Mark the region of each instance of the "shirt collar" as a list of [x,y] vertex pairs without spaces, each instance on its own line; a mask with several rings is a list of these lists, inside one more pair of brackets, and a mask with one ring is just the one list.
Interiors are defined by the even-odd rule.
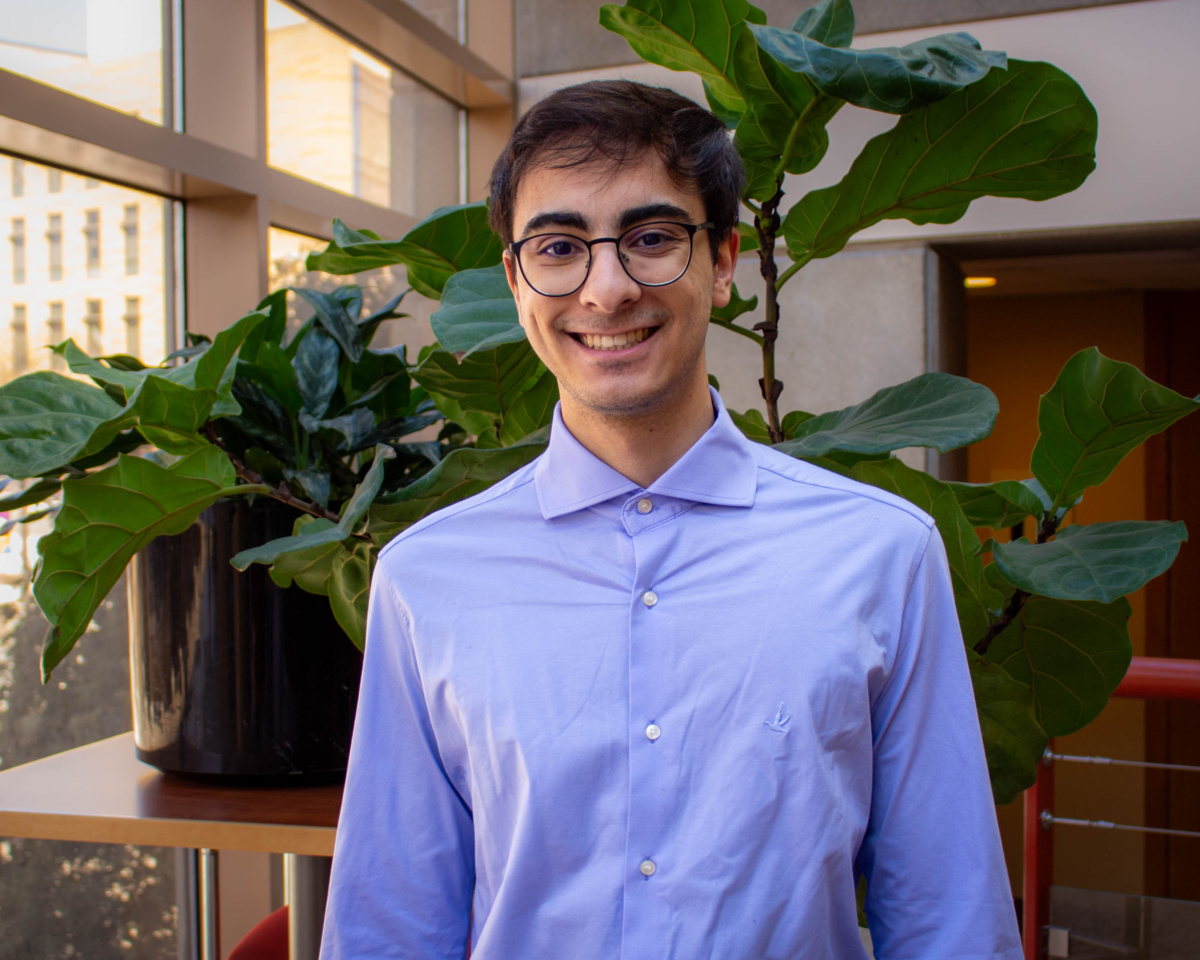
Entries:
[[[713,424],[686,453],[647,489],[648,493],[723,506],[748,507],[753,505],[757,482],[757,461],[751,444],[731,420],[718,394],[710,388],[715,417]],[[550,520],[640,489],[638,485],[593,455],[572,435],[563,422],[560,404],[555,410],[548,449],[538,462],[535,472],[535,484],[543,516]]]

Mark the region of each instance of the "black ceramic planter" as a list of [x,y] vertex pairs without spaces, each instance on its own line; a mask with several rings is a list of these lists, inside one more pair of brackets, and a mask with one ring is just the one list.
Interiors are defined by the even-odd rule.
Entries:
[[332,617],[327,598],[276,586],[261,564],[239,574],[228,561],[241,550],[291,533],[295,512],[270,500],[250,503],[240,498],[216,503],[183,535],[157,538],[136,556],[129,569],[131,664],[135,735],[138,758],[167,772],[232,777],[317,779],[335,776],[345,771],[363,658]]

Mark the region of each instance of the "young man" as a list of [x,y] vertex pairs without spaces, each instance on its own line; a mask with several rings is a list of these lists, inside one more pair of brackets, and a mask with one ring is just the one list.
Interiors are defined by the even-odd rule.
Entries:
[[862,957],[855,906],[856,879],[863,874],[877,957],[961,960],[1021,956],[945,553],[931,519],[909,503],[745,440],[708,387],[703,347],[711,308],[727,303],[738,249],[739,162],[719,120],[675,93],[619,81],[567,88],[543,100],[520,121],[492,176],[492,223],[506,243],[505,268],[530,344],[558,379],[561,395],[548,451],[526,469],[408,529],[381,553],[373,584],[365,668],[325,926],[324,959],[400,957],[493,960],[788,960]]

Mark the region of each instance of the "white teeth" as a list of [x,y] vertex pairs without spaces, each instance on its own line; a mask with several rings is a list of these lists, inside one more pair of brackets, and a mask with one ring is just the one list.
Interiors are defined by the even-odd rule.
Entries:
[[641,342],[650,334],[652,328],[644,328],[632,331],[613,335],[580,334],[582,341],[589,349],[604,350],[617,350]]

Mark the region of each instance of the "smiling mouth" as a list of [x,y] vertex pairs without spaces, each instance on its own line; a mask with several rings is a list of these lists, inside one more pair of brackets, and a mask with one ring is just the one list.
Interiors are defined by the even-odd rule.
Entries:
[[660,328],[656,327],[647,327],[622,333],[610,334],[571,333],[572,337],[590,349],[605,351],[614,351],[627,348],[643,341],[655,333]]

